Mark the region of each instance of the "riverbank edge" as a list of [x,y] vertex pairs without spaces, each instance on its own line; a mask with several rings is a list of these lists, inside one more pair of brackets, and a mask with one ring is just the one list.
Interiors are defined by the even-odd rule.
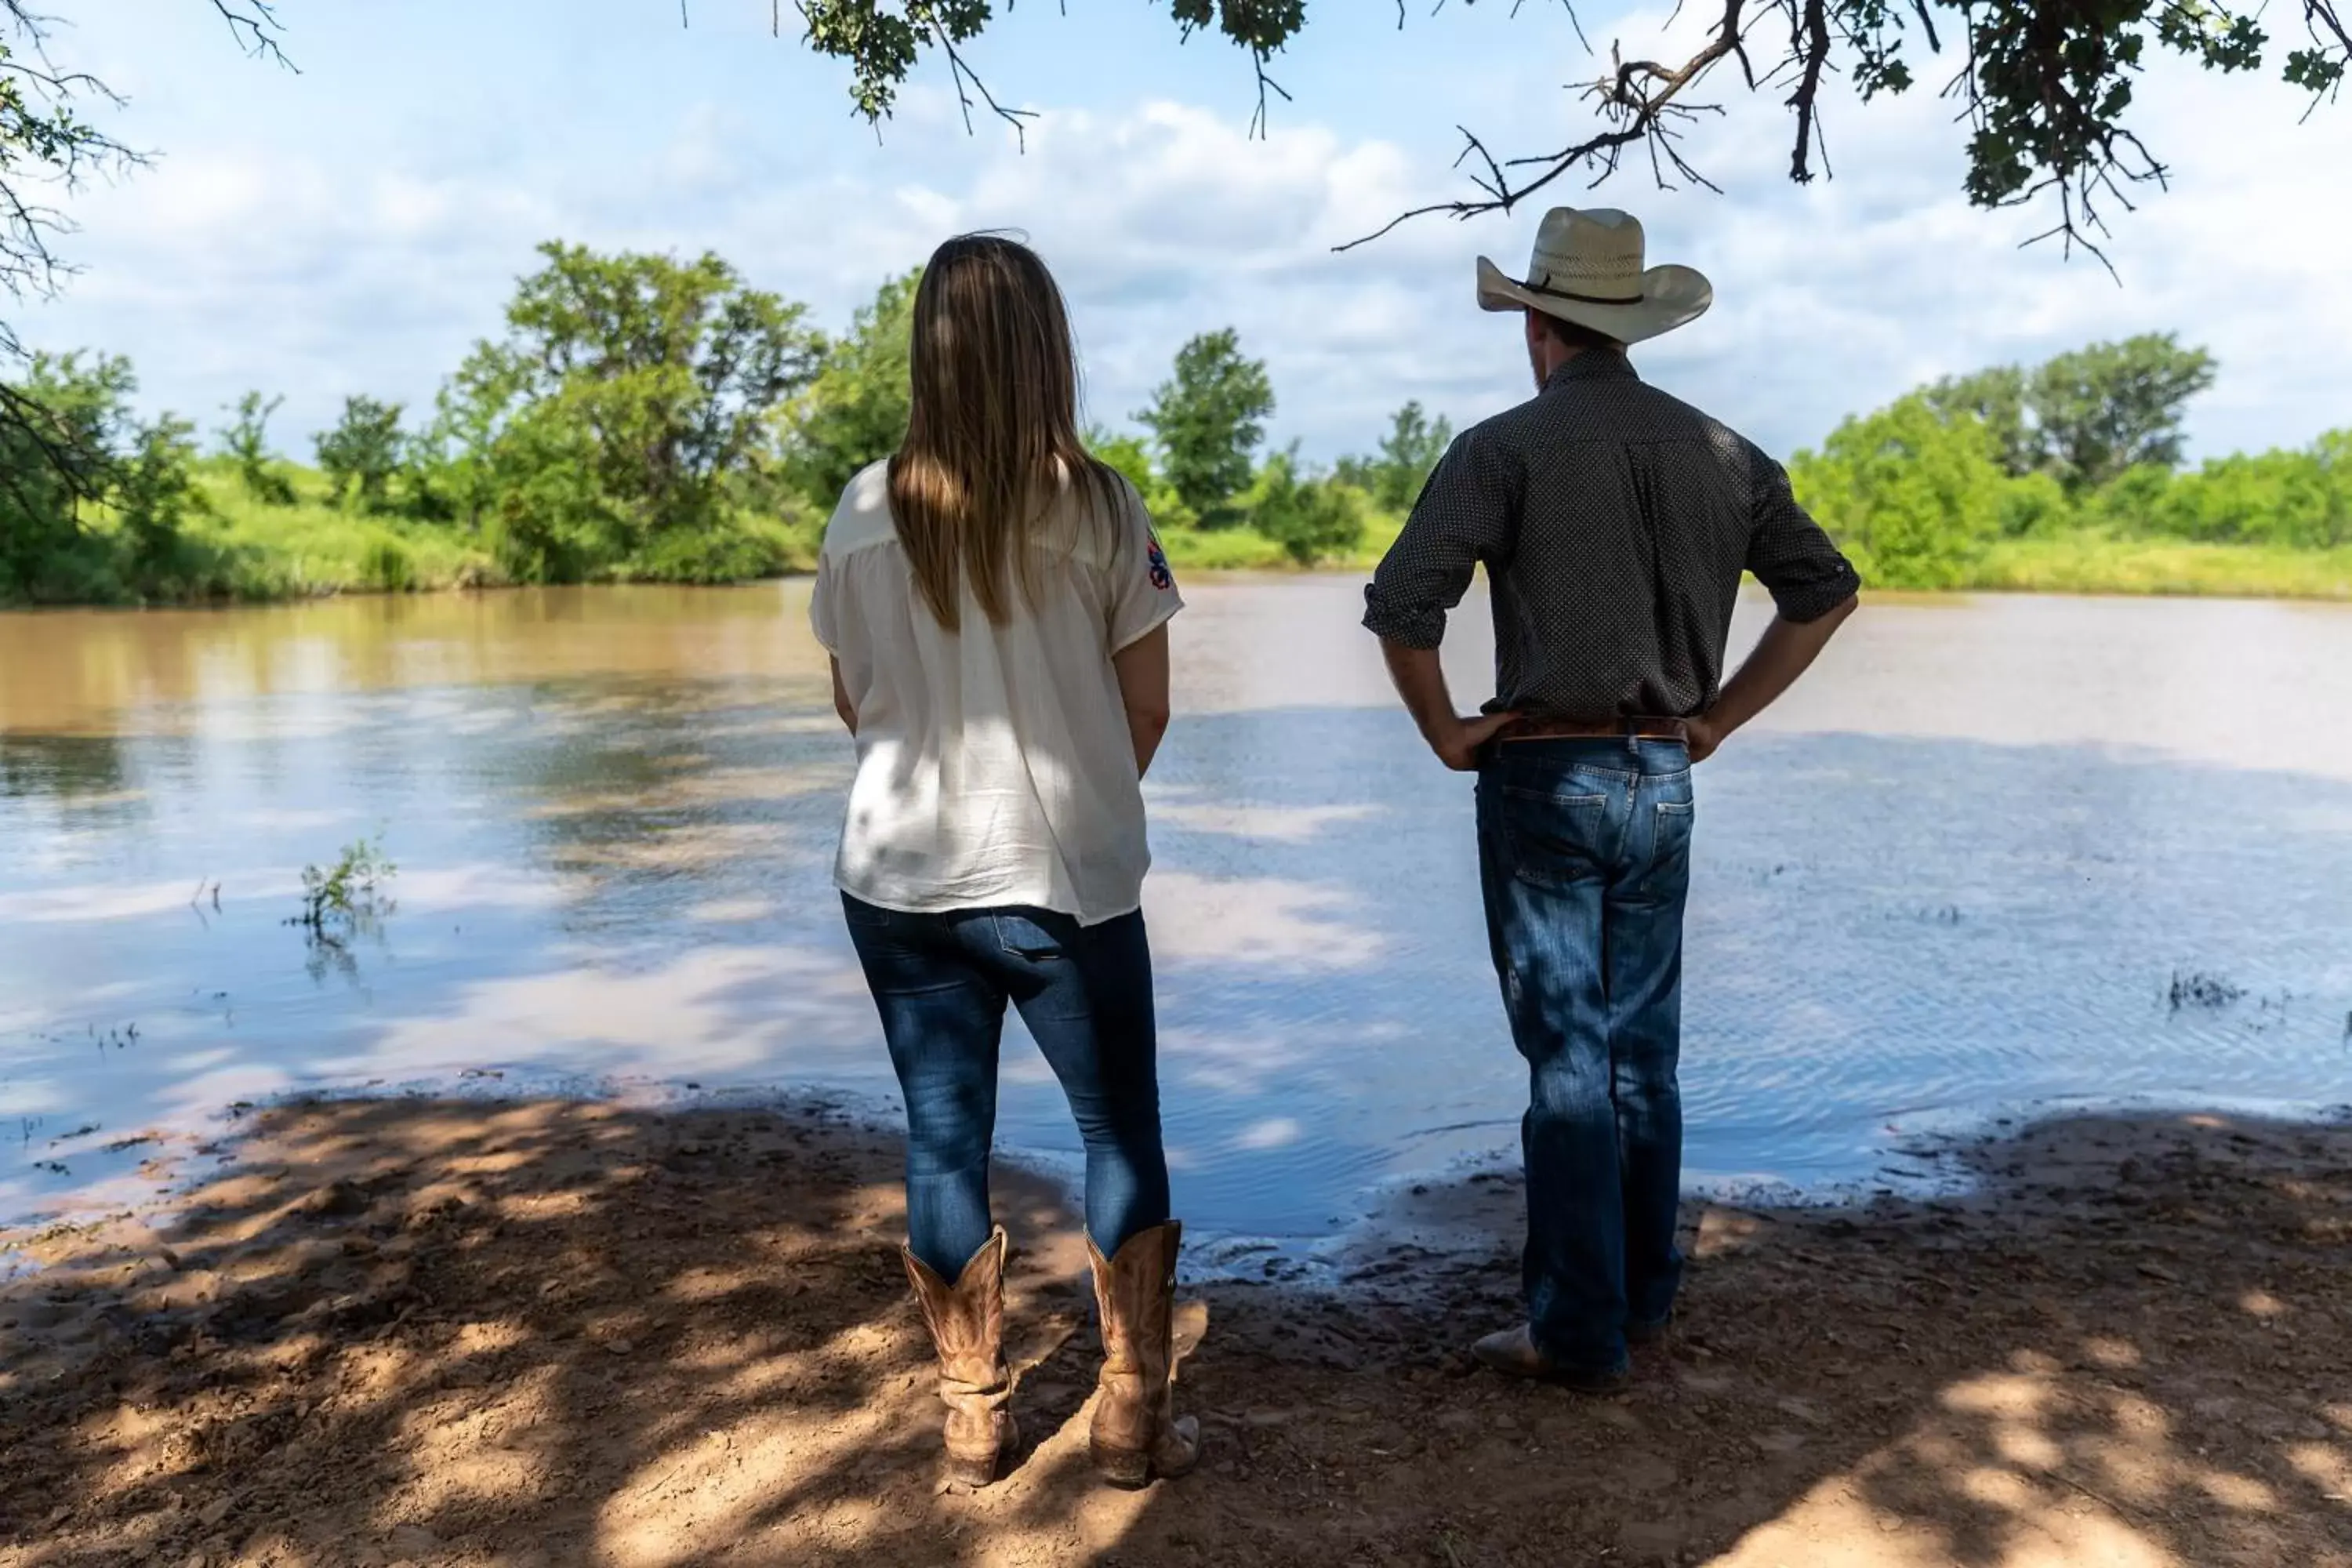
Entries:
[[291,1102],[258,1112],[237,1161],[149,1219],[51,1237],[44,1271],[0,1289],[0,1444],[17,1458],[0,1480],[0,1568],[149,1561],[450,1563],[479,1568],[666,1563],[690,1538],[701,1561],[956,1563],[1610,1561],[1848,1565],[1971,1562],[2346,1564],[2339,1492],[2352,1477],[2351,1129],[2202,1115],[2062,1118],[1972,1145],[1984,1189],[1973,1199],[1781,1210],[1691,1204],[1683,1216],[1692,1267],[1676,1332],[1639,1354],[1630,1390],[1599,1404],[1477,1372],[1464,1343],[1518,1310],[1514,1184],[1498,1176],[1430,1194],[1486,1247],[1445,1258],[1389,1242],[1333,1291],[1226,1281],[1190,1289],[1181,1397],[1209,1434],[1202,1476],[1141,1495],[1102,1491],[1087,1477],[1083,1410],[1095,1357],[1075,1217],[1059,1192],[1008,1172],[997,1205],[1015,1241],[1010,1317],[1026,1447],[1012,1479],[973,1498],[939,1494],[927,1350],[898,1267],[898,1145],[839,1110],[413,1099]]
[[[1864,590],[1913,596],[2024,595],[2105,598],[2172,598],[2352,604],[2352,548],[2308,551],[2175,541],[2117,541],[2092,535],[1999,542],[1979,565],[1956,581],[1927,587],[1872,584]],[[342,597],[380,598],[520,591],[550,585],[498,581],[478,563],[469,563],[446,581],[428,580],[404,586],[321,582],[306,591],[130,605],[102,603],[17,604],[0,599],[0,614],[136,609],[169,611],[296,605]],[[1161,535],[1172,565],[1180,574],[1250,574],[1279,578],[1321,574],[1370,576],[1388,544],[1304,563],[1292,560],[1273,542],[1240,530],[1227,532]],[[620,578],[583,585],[733,588],[807,580],[814,572],[814,559],[780,574],[728,582],[694,582],[651,578]]]

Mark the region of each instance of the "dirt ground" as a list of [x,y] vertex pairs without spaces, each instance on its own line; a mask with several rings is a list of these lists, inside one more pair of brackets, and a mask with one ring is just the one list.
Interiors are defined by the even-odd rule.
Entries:
[[0,1240],[41,1268],[0,1288],[0,1564],[424,1565],[950,1564],[1560,1564],[1705,1562],[1749,1568],[2223,1564],[2352,1568],[2352,1130],[2163,1117],[2052,1122],[1974,1152],[1987,1185],[1969,1202],[1784,1213],[1696,1206],[1683,1327],[1612,1399],[1506,1384],[1472,1369],[1461,1347],[1515,1312],[1514,1184],[1495,1178],[1423,1194],[1412,1221],[1456,1238],[1441,1257],[1389,1237],[1336,1292],[1221,1284],[1196,1293],[1180,1395],[1207,1432],[1202,1470],[1138,1494],[1095,1487],[1083,1451],[1094,1338],[1071,1218],[1050,1188],[1007,1179],[999,1206],[1021,1252],[1013,1287],[1021,1415],[1034,1444],[1011,1479],[979,1495],[940,1494],[925,1346],[894,1255],[900,1218],[891,1144],[822,1112],[651,1112],[570,1101],[493,1105],[401,1100],[291,1107],[262,1117],[240,1165],[153,1216]]

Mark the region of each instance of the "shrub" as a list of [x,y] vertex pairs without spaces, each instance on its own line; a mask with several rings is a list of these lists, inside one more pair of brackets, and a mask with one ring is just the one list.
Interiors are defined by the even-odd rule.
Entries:
[[1296,446],[1267,460],[1243,501],[1243,510],[1255,531],[1280,544],[1293,562],[1307,566],[1352,549],[1364,536],[1366,498],[1353,487],[1325,477],[1300,477]]

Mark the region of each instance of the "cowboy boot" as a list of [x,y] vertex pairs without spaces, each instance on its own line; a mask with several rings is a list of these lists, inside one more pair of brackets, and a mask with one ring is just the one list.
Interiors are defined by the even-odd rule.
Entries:
[[951,1481],[976,1489],[996,1480],[1000,1464],[1018,1445],[1017,1427],[1009,1407],[1013,1384],[1003,1353],[1003,1278],[1009,1243],[1000,1226],[965,1265],[951,1287],[902,1245],[901,1252],[907,1273],[931,1336],[939,1360],[940,1398],[948,1408],[944,1430],[947,1475]]
[[1087,1242],[1105,1353],[1091,1427],[1090,1454],[1101,1475],[1115,1484],[1139,1488],[1153,1476],[1175,1477],[1192,1469],[1199,1458],[1198,1425],[1192,1417],[1171,1418],[1175,1268],[1181,1237],[1181,1222],[1171,1220],[1130,1237],[1113,1258],[1106,1260],[1089,1235]]

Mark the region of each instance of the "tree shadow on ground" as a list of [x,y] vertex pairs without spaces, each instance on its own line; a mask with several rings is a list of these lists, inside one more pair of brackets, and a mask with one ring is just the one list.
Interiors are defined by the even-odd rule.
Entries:
[[605,1104],[380,1100],[291,1105],[266,1114],[231,1166],[147,1226],[120,1220],[10,1241],[42,1270],[0,1288],[0,1564],[449,1564],[1244,1563],[1486,1564],[1675,1562],[2022,1568],[2041,1563],[2352,1563],[2352,1131],[2183,1118],[2060,1121],[1977,1152],[1988,1185],[1973,1200],[1778,1213],[1696,1205],[1684,1326],[1612,1400],[1496,1382],[1472,1371],[1459,1346],[1514,1311],[1516,1183],[1493,1177],[1427,1194],[1414,1221],[1452,1246],[1368,1240],[1339,1292],[1217,1284],[1181,1394],[1208,1429],[1202,1472],[1138,1494],[1097,1488],[1085,1464],[1084,1419],[1096,1342],[1074,1220],[1050,1187],[1007,1173],[998,1207],[1019,1245],[1011,1312],[1029,1446],[1009,1479],[977,1496],[936,1492],[937,1420],[923,1337],[894,1253],[900,1223],[893,1144],[823,1110],[643,1111]]

